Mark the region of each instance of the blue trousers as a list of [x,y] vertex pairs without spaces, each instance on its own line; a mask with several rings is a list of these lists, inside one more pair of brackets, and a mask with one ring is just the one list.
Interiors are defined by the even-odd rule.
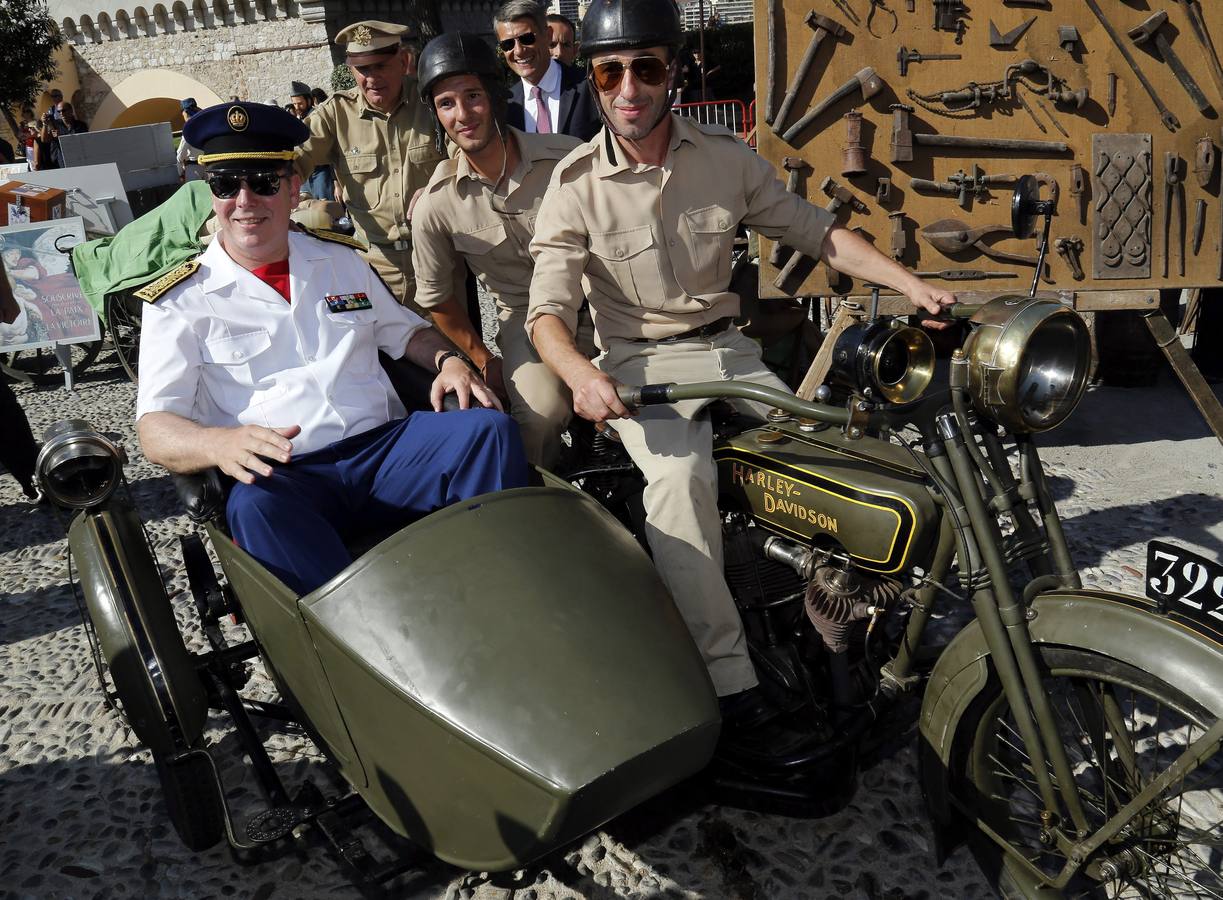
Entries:
[[272,475],[248,485],[237,483],[227,502],[227,521],[235,542],[301,595],[309,592],[336,575],[353,560],[343,540],[354,533],[405,524],[444,506],[478,494],[524,486],[529,473],[516,423],[504,414],[486,408],[438,413],[421,411],[275,466]]

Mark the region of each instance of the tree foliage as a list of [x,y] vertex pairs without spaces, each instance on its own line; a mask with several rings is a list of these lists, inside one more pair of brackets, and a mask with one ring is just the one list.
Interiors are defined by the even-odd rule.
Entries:
[[52,55],[63,43],[63,37],[42,0],[0,0],[0,72],[0,107],[11,128],[16,132],[16,125],[11,112],[11,107],[33,102],[45,82],[54,78],[58,70]]

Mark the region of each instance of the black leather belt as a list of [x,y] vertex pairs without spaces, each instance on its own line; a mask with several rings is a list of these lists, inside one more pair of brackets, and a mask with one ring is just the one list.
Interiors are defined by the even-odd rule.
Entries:
[[631,342],[652,343],[673,343],[715,336],[724,332],[734,323],[734,317],[727,316],[678,334],[662,338],[631,338]]

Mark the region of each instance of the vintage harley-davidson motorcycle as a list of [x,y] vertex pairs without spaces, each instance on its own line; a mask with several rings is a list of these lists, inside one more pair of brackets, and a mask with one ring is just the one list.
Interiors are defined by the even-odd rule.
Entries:
[[[833,351],[836,386],[820,388],[814,403],[751,384],[649,385],[624,391],[634,406],[694,399],[753,401],[773,409],[764,424],[713,412],[727,579],[742,613],[756,666],[775,702],[817,736],[790,755],[718,757],[714,782],[801,813],[835,766],[852,766],[852,751],[890,700],[920,695],[921,782],[943,849],[964,838],[1000,894],[1016,897],[1223,897],[1223,761],[1223,566],[1153,541],[1146,599],[1081,587],[1033,438],[1066,419],[1085,390],[1089,353],[1086,327],[1070,308],[1030,295],[1002,296],[971,312],[970,336],[951,359],[945,387],[933,391],[934,352],[923,332],[876,315],[842,334]],[[122,451],[81,422],[57,425],[40,457],[40,478],[54,502],[77,511],[68,540],[98,647],[124,715],[157,764],[171,818],[186,844],[201,849],[224,839],[243,852],[321,833],[360,886],[370,887],[397,870],[367,855],[344,824],[352,808],[367,808],[392,830],[458,866],[494,870],[522,866],[707,767],[719,730],[718,708],[704,666],[641,545],[640,476],[607,431],[577,451],[567,480],[542,472],[534,486],[474,498],[354,547],[355,563],[320,589],[298,598],[225,535],[219,481],[198,478],[184,494],[225,574],[222,583],[199,536],[182,539],[188,581],[209,652],[188,653],[139,518],[122,489]],[[284,786],[252,720],[263,718],[300,722],[344,779],[340,795]],[[230,814],[203,726],[210,707],[227,712],[268,801],[240,831]],[[1043,214],[1042,261],[1054,205],[1025,177],[1014,198],[1015,233],[1031,234]],[[972,610],[967,623],[946,646],[931,646],[927,627],[939,609]],[[258,702],[240,695],[256,654],[277,687],[281,703]],[[218,624],[229,614],[247,623],[252,639],[234,644]],[[469,562],[472,543],[483,548],[478,571]]]

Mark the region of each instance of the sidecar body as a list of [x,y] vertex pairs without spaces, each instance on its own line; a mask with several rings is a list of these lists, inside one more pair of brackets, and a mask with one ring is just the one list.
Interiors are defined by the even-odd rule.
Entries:
[[[232,602],[247,623],[280,694],[363,801],[388,826],[446,861],[478,871],[518,867],[598,826],[706,766],[721,727],[716,699],[703,662],[649,559],[630,534],[591,498],[546,475],[542,485],[476,497],[418,520],[367,549],[331,581],[306,596],[297,596],[229,539],[216,517],[206,526]],[[76,517],[69,536],[90,614],[126,713],[141,741],[163,757],[206,751],[202,733],[210,695],[204,670],[187,651],[133,509],[118,496]]]

